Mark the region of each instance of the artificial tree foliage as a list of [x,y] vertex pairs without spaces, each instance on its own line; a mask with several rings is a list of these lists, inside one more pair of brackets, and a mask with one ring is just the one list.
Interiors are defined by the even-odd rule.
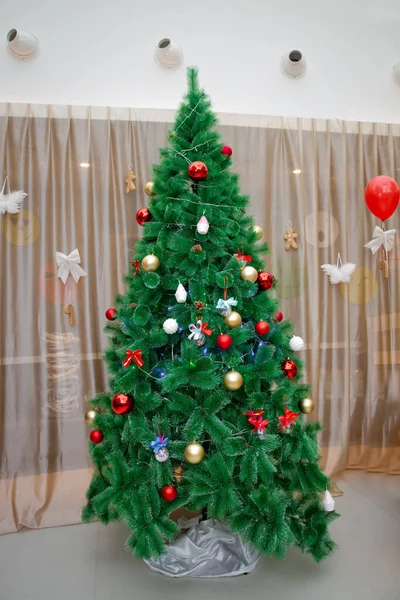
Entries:
[[[319,468],[318,423],[308,423],[301,415],[289,430],[281,429],[279,418],[286,409],[298,412],[298,403],[309,394],[309,387],[301,382],[302,364],[289,345],[294,328],[289,320],[277,321],[278,302],[272,289],[265,291],[255,282],[242,280],[241,270],[245,264],[263,270],[267,244],[258,242],[252,217],[246,214],[249,199],[240,193],[238,177],[231,169],[231,158],[221,151],[222,142],[208,96],[199,87],[196,69],[188,69],[188,91],[178,111],[167,147],[161,150],[161,162],[154,167],[154,195],[148,204],[153,219],[144,223],[142,239],[137,242],[126,282],[126,293],[116,297],[117,319],[105,327],[111,338],[105,356],[110,374],[109,391],[90,400],[97,413],[93,426],[104,434],[102,443],[89,443],[89,453],[95,467],[83,514],[84,522],[96,517],[104,523],[123,519],[131,532],[126,544],[138,557],[154,557],[166,551],[166,543],[178,534],[178,526],[170,517],[171,512],[181,507],[220,519],[266,554],[283,557],[289,545],[296,545],[319,561],[330,554],[335,546],[328,533],[328,524],[338,515],[325,512],[320,499],[330,482]],[[218,299],[232,297],[238,302],[234,308],[244,319],[239,327],[230,329],[216,307]],[[158,463],[149,444],[159,432],[169,438],[169,460]],[[110,404],[114,395],[121,392],[132,395],[135,408],[126,415],[115,414]],[[199,347],[189,338],[189,325],[201,319],[213,331]],[[195,440],[203,445],[206,457],[198,464],[187,463],[184,456],[185,447]],[[269,424],[258,436],[245,413],[262,409]],[[235,392],[226,388],[222,377],[233,368],[241,374],[245,383]],[[188,166],[195,161],[202,161],[208,166],[208,177],[195,182],[188,176]],[[150,273],[139,267],[143,258],[152,253],[160,259],[160,268]],[[127,350],[141,350],[144,365],[123,366]],[[299,370],[293,380],[283,374],[282,362],[288,358],[295,362]],[[215,340],[222,332],[232,336],[231,349],[221,352]],[[176,485],[177,497],[170,503],[159,494],[164,485]],[[166,334],[162,325],[169,317],[176,320],[180,329],[174,334]],[[254,330],[258,320],[269,322],[269,333],[261,338]],[[197,233],[197,223],[204,214],[211,226],[206,234]],[[186,302],[178,303],[174,296],[180,282],[188,292]],[[237,257],[238,252],[252,258],[247,263]],[[179,479],[174,471],[182,465]]]

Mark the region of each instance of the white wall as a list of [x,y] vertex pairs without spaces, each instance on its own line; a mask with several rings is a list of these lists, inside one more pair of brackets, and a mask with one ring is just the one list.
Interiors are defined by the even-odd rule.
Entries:
[[[212,97],[215,109],[224,112],[321,117],[375,121],[400,122],[400,88],[391,81],[391,67],[400,57],[400,0],[7,0],[0,2],[0,38],[4,39],[10,28],[29,29],[40,38],[42,49],[38,59],[30,63],[16,63],[0,48],[0,101],[43,103],[175,108],[185,86],[185,73],[164,71],[153,63],[153,48],[159,39],[168,35],[184,47],[186,65],[199,65],[202,82]],[[280,72],[278,66],[280,55],[295,47],[303,51],[308,63],[308,74],[303,80],[288,80]]]

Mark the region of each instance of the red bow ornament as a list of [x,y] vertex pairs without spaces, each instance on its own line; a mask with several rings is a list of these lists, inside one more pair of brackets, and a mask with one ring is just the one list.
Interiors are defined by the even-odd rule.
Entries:
[[252,425],[253,425],[254,429],[253,431],[262,431],[266,428],[269,423],[269,421],[265,419],[262,418],[264,411],[260,409],[260,410],[255,411],[251,410],[249,412],[245,413],[244,414],[249,417],[248,418],[248,422]]
[[142,358],[142,351],[139,349],[133,351],[133,350],[128,349],[127,351],[126,349],[126,357],[124,361],[123,362],[123,367],[127,367],[134,361],[136,365],[140,368],[144,365],[144,361]]
[[238,253],[233,256],[237,258],[237,259],[246,263],[248,263],[252,261],[252,256],[250,255],[245,255],[242,250],[241,252],[238,248]]
[[139,261],[136,259],[133,263],[129,263],[132,264],[134,269],[133,274],[133,276],[136,276],[139,272],[140,274],[141,269]]
[[282,430],[290,430],[292,425],[296,425],[295,421],[298,419],[299,414],[294,412],[290,410],[288,410],[286,406],[284,409],[284,415],[278,417],[278,418],[280,422],[278,427]]

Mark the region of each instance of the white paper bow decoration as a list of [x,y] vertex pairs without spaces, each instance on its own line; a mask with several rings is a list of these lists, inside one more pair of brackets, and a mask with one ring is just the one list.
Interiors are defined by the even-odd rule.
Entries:
[[[8,178],[6,175],[3,185],[3,187],[0,193],[0,214],[8,213],[15,214],[20,212],[20,208],[21,202],[26,198],[27,194],[21,190],[13,192],[10,192]],[[6,186],[8,191],[6,192]]]
[[59,268],[58,271],[58,276],[62,281],[65,284],[70,273],[74,279],[77,284],[80,278],[88,275],[80,266],[81,260],[79,252],[76,248],[68,256],[61,252],[56,252],[56,261]]
[[333,284],[342,283],[349,283],[352,275],[357,265],[353,263],[347,263],[343,264],[341,258],[340,254],[338,254],[337,261],[336,265],[329,264],[325,264],[321,265],[321,267],[325,273],[330,277],[330,282]]
[[394,240],[396,229],[393,229],[385,231],[380,227],[376,225],[373,235],[373,239],[364,246],[365,247],[371,249],[373,255],[377,252],[382,245],[386,253],[392,250],[394,244]]

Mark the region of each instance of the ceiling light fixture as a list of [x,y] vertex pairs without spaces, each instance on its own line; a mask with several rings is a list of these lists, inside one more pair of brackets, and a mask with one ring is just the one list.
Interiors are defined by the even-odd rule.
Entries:
[[294,79],[301,78],[305,75],[306,69],[306,62],[301,51],[297,50],[292,50],[281,57],[280,65],[283,73],[288,77]]
[[179,69],[183,64],[183,51],[181,47],[177,44],[173,42],[168,38],[162,38],[158,43],[155,52],[155,60],[158,65],[164,68],[172,70]]
[[7,47],[9,55],[14,59],[20,61],[29,61],[35,59],[40,52],[40,44],[38,39],[35,35],[28,31],[24,31],[13,28],[8,32],[6,37],[7,41]]

